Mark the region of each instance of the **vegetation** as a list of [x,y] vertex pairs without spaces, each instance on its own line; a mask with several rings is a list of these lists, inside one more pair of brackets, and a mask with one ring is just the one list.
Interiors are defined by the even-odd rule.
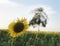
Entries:
[[11,38],[7,31],[0,30],[0,46],[11,46],[11,42],[13,45],[14,46],[60,46],[60,32],[55,33],[57,32],[38,32],[40,33],[36,32],[33,32],[29,31],[31,32],[28,31],[20,36],[16,38],[15,37],[13,41],[12,40],[13,38]]

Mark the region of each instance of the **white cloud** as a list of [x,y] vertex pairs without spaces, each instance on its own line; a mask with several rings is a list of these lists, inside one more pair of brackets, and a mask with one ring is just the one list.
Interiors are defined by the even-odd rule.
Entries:
[[7,0],[0,0],[0,4],[7,3],[9,1]]

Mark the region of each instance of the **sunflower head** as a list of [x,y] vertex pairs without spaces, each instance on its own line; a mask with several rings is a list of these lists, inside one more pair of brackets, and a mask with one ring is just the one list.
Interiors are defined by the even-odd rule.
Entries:
[[28,24],[27,20],[24,18],[25,19],[20,19],[22,20],[18,19],[17,22],[11,22],[8,27],[9,28],[9,32],[11,37],[17,37],[24,33],[26,31],[27,31],[29,25]]

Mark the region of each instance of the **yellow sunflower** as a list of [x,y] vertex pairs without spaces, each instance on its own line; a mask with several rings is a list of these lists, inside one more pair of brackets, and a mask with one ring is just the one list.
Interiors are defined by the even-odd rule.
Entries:
[[18,19],[17,22],[11,22],[8,27],[9,29],[10,36],[14,38],[19,36],[25,32],[26,31],[27,31],[29,25],[28,24],[27,20],[24,18],[25,19],[20,19],[22,20]]

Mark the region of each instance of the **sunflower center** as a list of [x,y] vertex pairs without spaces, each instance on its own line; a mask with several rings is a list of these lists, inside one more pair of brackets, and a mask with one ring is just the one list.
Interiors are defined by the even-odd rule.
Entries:
[[21,30],[22,32],[24,28],[24,24],[22,23],[16,23],[14,26],[14,31],[17,33],[21,32]]

